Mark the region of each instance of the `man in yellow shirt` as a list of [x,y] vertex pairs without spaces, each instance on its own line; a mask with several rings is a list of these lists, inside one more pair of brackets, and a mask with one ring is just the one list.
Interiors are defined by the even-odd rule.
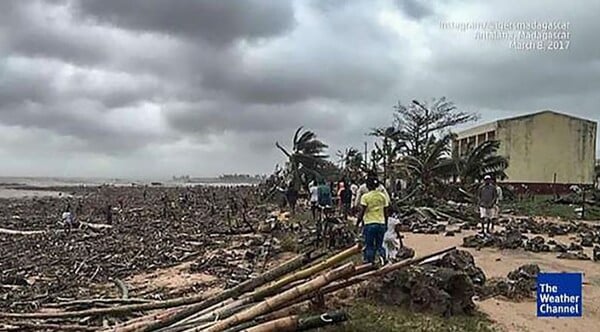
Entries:
[[385,256],[385,250],[383,246],[384,235],[387,229],[387,219],[389,215],[389,201],[385,194],[378,190],[379,182],[376,178],[371,177],[367,179],[366,184],[369,191],[361,197],[357,226],[363,225],[363,235],[365,246],[363,257],[365,263],[374,263],[377,252],[383,265],[386,263]]

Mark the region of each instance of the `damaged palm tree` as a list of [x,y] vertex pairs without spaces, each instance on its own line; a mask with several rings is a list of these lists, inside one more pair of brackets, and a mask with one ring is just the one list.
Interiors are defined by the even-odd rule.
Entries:
[[328,146],[318,139],[315,133],[311,131],[303,131],[303,127],[299,127],[293,136],[291,152],[276,141],[276,146],[285,154],[288,159],[287,163],[289,176],[290,176],[292,185],[296,191],[299,191],[302,185],[302,178],[308,175],[314,176],[319,165],[325,161],[328,156],[323,152]]

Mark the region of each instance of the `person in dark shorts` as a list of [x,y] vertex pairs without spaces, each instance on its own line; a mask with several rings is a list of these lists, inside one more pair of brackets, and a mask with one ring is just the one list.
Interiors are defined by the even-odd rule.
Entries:
[[340,203],[341,208],[344,220],[347,220],[351,209],[353,194],[351,190],[350,185],[348,182],[344,181],[343,186],[339,193]]

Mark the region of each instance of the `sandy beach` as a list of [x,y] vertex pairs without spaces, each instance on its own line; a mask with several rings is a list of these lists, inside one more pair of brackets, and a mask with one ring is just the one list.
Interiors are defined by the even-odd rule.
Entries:
[[[583,307],[584,313],[582,318],[561,319],[549,318],[537,318],[535,299],[522,302],[516,302],[500,297],[485,300],[477,303],[480,310],[488,315],[499,327],[508,332],[517,331],[540,332],[555,331],[584,332],[595,331],[600,324],[600,264],[592,261],[584,261],[557,259],[555,253],[533,253],[519,249],[515,250],[502,250],[487,248],[479,250],[468,248],[460,248],[468,251],[474,256],[477,265],[481,267],[488,278],[499,277],[505,277],[511,271],[524,264],[538,264],[544,272],[584,272]],[[431,235],[404,233],[406,245],[415,249],[417,253],[425,253],[443,249],[450,246],[462,246],[462,238],[474,232],[464,232],[454,237],[448,237],[441,235]],[[555,239],[566,243],[570,241],[569,236],[556,236]],[[586,254],[591,254],[591,250],[586,250]]]

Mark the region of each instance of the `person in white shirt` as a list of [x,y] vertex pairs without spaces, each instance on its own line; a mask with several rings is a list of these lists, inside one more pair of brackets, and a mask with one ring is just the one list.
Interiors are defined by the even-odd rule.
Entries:
[[70,232],[70,229],[74,227],[78,227],[79,226],[72,213],[70,210],[71,210],[70,206],[67,206],[67,207],[61,216],[62,222],[67,232]]
[[313,220],[316,220],[317,215],[318,199],[318,187],[313,180],[310,184],[309,189],[310,200],[311,210],[313,218]]
[[356,196],[358,189],[359,188],[357,184],[353,183],[352,183],[350,187],[352,194],[352,200],[351,204],[352,204],[351,208],[354,209],[356,205],[355,204]]

